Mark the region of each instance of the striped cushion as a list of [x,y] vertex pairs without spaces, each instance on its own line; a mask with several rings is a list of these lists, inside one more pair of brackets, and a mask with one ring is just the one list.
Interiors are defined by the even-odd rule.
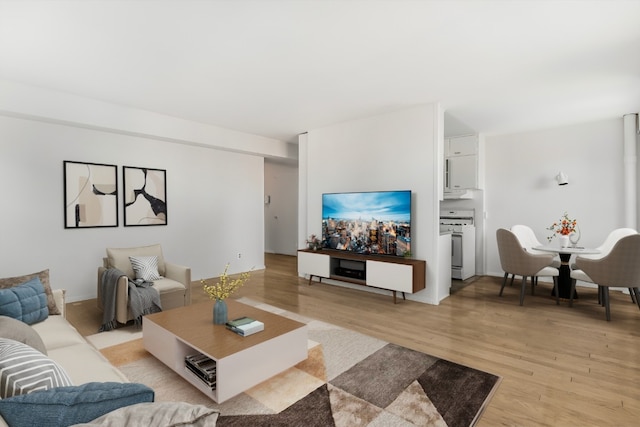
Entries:
[[150,281],[157,280],[162,278],[158,271],[158,256],[138,256],[136,257],[129,257],[132,267],[135,273],[136,279],[142,279],[146,281]]
[[7,398],[40,390],[46,390],[57,387],[73,385],[69,377],[62,367],[40,352],[25,344],[6,338],[0,338],[0,398]]

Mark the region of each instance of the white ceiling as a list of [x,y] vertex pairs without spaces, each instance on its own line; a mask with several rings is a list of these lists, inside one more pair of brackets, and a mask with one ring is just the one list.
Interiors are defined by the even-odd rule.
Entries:
[[640,0],[569,1],[329,1],[245,1],[143,1],[0,1],[0,79],[29,84],[292,142],[299,133],[335,123],[431,102],[440,102],[447,113],[447,134],[455,134],[459,128],[490,134],[511,133],[616,117],[640,111]]

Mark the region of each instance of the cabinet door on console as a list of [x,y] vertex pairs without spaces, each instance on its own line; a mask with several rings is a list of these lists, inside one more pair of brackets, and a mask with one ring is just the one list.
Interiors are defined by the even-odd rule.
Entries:
[[380,262],[367,260],[366,265],[366,285],[391,290],[408,293],[413,293],[413,266],[388,262]]
[[328,255],[317,253],[313,253],[298,251],[298,271],[300,274],[304,274],[327,278],[330,278],[330,256]]

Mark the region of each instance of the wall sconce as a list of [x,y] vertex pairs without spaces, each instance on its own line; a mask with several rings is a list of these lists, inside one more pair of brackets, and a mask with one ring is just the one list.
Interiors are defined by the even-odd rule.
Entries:
[[567,175],[563,172],[561,170],[555,178],[560,186],[569,184],[568,183],[568,175]]

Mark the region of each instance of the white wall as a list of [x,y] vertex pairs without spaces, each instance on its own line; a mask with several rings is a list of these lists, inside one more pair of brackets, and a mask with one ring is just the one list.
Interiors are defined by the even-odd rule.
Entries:
[[300,197],[306,200],[306,212],[301,212],[300,223],[303,236],[299,236],[299,244],[311,234],[321,235],[321,193],[336,192],[393,190],[412,190],[412,250],[414,258],[426,260],[427,266],[426,289],[407,298],[437,304],[443,296],[438,293],[438,270],[439,206],[438,195],[442,187],[442,177],[440,172],[442,147],[442,114],[438,105],[424,105],[418,107],[348,122],[310,131],[300,139]]
[[[161,243],[167,260],[192,267],[192,280],[218,276],[227,262],[231,263],[230,272],[264,268],[264,234],[263,217],[264,164],[263,157],[98,130],[26,119],[0,116],[0,187],[2,198],[0,213],[0,277],[19,275],[50,268],[53,288],[66,288],[70,302],[96,296],[97,268],[108,247],[123,247]],[[120,226],[116,228],[64,229],[63,212],[63,160],[68,160],[118,165],[118,188],[122,191],[121,165],[167,169],[168,226],[123,227],[121,200],[119,204]],[[237,252],[242,253],[242,259],[237,259]]]
[[298,165],[285,164],[271,161],[265,161],[264,169],[265,181],[265,197],[270,198],[269,202],[265,201],[264,212],[265,236],[265,252],[290,255],[296,256],[297,252],[298,220]]
[[[581,245],[594,247],[599,245],[614,228],[624,227],[623,158],[623,120],[620,118],[534,132],[490,137],[486,137],[485,199],[486,203],[486,274],[502,276],[502,272],[498,257],[495,235],[497,228],[508,228],[515,224],[525,224],[531,226],[542,243],[546,243],[549,233],[546,229],[566,211],[572,218],[576,218],[582,234]],[[569,175],[569,185],[558,186],[554,178],[561,170]]]

